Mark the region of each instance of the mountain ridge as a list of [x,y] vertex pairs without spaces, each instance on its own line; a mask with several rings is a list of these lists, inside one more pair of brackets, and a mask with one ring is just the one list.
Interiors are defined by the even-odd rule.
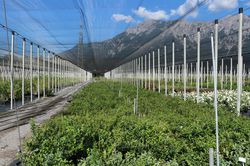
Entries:
[[[164,45],[167,45],[168,50],[171,50],[171,43],[174,39],[176,47],[176,59],[177,63],[181,63],[182,56],[181,50],[183,46],[183,35],[187,34],[187,54],[189,59],[195,60],[196,52],[197,28],[201,28],[201,59],[211,59],[211,47],[210,38],[211,34],[214,30],[214,23],[207,21],[198,21],[190,22],[185,20],[181,20],[176,24],[172,21],[165,21],[147,20],[147,21],[140,23],[134,27],[130,27],[123,32],[110,39],[100,42],[95,42],[82,45],[83,49],[80,55],[83,55],[82,64],[79,65],[84,67],[88,70],[94,72],[103,72],[108,71],[122,64],[151,51],[161,48],[161,53]],[[219,23],[219,56],[223,56],[227,53],[228,57],[237,53],[238,37],[238,15],[233,15],[223,18]],[[248,53],[250,50],[246,47],[250,42],[249,36],[250,36],[250,16],[244,16],[243,33],[243,47]],[[79,44],[69,51],[76,53],[78,51]],[[68,52],[66,52],[60,55],[65,57]],[[93,62],[89,62],[90,60],[95,61],[95,65]],[[75,61],[72,57],[71,61]]]

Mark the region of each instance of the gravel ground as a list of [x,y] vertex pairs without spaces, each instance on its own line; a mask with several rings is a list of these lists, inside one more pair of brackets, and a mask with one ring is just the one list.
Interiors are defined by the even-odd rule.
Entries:
[[[14,128],[0,132],[0,166],[10,165],[17,157],[20,143],[18,135],[18,130],[17,128]],[[46,106],[46,103],[50,102],[59,98],[60,96],[61,100],[59,102],[55,102],[53,106],[48,108],[48,110],[45,114],[38,116],[34,118],[36,124],[40,124],[46,120],[50,119],[50,117],[54,115],[63,110],[65,106],[68,102],[71,96],[80,89],[87,85],[90,82],[86,82],[81,84],[80,84],[70,87],[68,87],[60,91],[56,96],[48,98],[44,98],[40,103],[39,101],[39,106],[44,105],[42,106]],[[20,131],[21,139],[21,145],[25,139],[31,136],[31,133],[30,124],[26,124],[19,127]],[[35,108],[37,103],[34,103],[31,107]]]

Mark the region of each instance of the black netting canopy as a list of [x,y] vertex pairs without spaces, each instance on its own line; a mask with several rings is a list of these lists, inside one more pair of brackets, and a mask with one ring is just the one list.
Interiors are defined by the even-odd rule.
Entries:
[[[0,40],[0,57],[4,57],[10,49],[10,32],[6,32],[6,27],[17,32],[24,37],[37,44],[55,53],[59,56],[71,62],[88,71],[95,73],[103,73],[112,69],[136,57],[155,51],[159,48],[163,53],[163,46],[167,45],[167,53],[171,55],[171,42],[174,40],[176,44],[176,63],[182,63],[183,34],[187,35],[188,55],[188,61],[195,61],[196,51],[196,36],[197,28],[200,27],[201,31],[201,58],[204,60],[211,60],[210,34],[214,29],[213,19],[219,18],[220,28],[220,50],[219,57],[231,57],[237,54],[237,35],[238,7],[242,6],[246,8],[244,12],[244,20],[243,33],[247,34],[250,33],[249,27],[250,17],[248,17],[248,6],[246,2],[240,1],[234,4],[225,2],[215,5],[215,2],[206,0],[182,0],[178,1],[156,0],[153,2],[150,0],[83,0],[38,0],[34,1],[26,0],[20,1],[16,0],[0,1],[1,10],[0,17],[0,22],[2,26]],[[243,55],[248,55],[249,51],[248,45],[250,41],[249,35],[244,35],[243,44]],[[171,64],[171,56],[169,56],[168,64]],[[210,12],[211,14],[204,14],[204,12]],[[15,47],[21,48],[21,44]]]

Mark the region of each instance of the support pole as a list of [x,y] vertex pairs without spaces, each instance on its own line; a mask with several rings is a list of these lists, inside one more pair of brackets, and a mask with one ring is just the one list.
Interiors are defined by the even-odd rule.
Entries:
[[23,38],[23,43],[22,52],[23,50],[22,55],[22,105],[24,105],[25,101],[25,95],[24,97],[25,93],[24,90],[25,92],[25,77],[24,79],[25,75],[25,60],[26,46],[26,40],[27,39]]
[[40,59],[39,60],[40,51],[40,46],[37,46],[37,91],[38,99],[40,99],[40,63],[39,65]]
[[175,87],[174,89],[175,77],[175,44],[173,40],[172,42],[172,96],[174,96],[175,90],[174,92]]
[[214,159],[213,155],[214,151],[213,153],[213,148],[209,148],[209,166],[214,166]]
[[200,91],[200,28],[198,28],[197,31],[197,59],[196,74],[196,85],[197,99],[197,103],[199,103]]
[[151,88],[151,73],[150,66],[151,68],[150,64],[151,65],[150,61],[152,60],[150,60],[151,58],[150,52],[149,54],[148,58],[149,56],[149,60],[148,63],[149,61],[148,72],[148,79],[149,83],[148,87],[149,85],[149,91]]
[[181,65],[178,65],[178,82],[182,81],[181,80]]
[[200,87],[202,90],[203,86],[203,80],[204,76],[203,78],[204,74],[203,71],[204,73],[203,61],[199,62],[201,63],[200,70]]
[[135,60],[132,60],[132,80],[134,86],[135,84]]
[[[11,43],[11,47],[10,68],[11,74],[10,78],[11,98],[11,105],[10,107],[11,111],[14,107],[14,47],[15,33],[16,32],[12,31]],[[18,133],[19,144],[18,151],[21,152],[21,138],[20,134],[19,121],[19,112],[16,108],[15,114],[16,112],[16,122]]]
[[206,78],[207,88],[209,88],[209,61],[207,60],[206,74]]
[[11,40],[11,49],[10,64],[10,74],[11,72],[10,79],[10,91],[11,103],[10,107],[11,111],[13,109],[14,99],[14,64],[13,66],[14,58],[14,43],[15,37],[15,33],[13,30]]
[[160,94],[161,88],[161,84],[160,86],[161,82],[161,77],[160,64],[161,66],[160,61],[160,49],[158,49],[158,91]]
[[153,50],[153,91],[155,91],[155,55]]
[[57,91],[60,91],[60,59],[61,58],[57,57]]
[[45,97],[46,96],[45,91],[46,87],[45,86],[45,81],[46,83],[45,78],[46,78],[45,75],[45,52],[46,52],[44,47],[43,52],[43,97]]
[[230,59],[230,90],[232,90],[233,78],[233,65],[232,56]]
[[215,20],[215,44],[214,48],[216,48],[212,51],[214,51],[214,66],[213,64],[214,68],[214,104],[215,114],[216,130],[216,160],[217,166],[221,165],[220,164],[219,153],[219,137],[218,120],[218,106],[217,101],[218,103],[217,98],[218,98],[217,91],[217,79],[218,67],[217,69],[218,65],[218,20]]
[[[63,59],[60,59],[60,90],[62,90],[63,86]],[[77,72],[77,66],[76,69],[76,79],[77,77],[75,84],[78,82],[79,74],[78,70]]]
[[136,69],[137,71],[136,66],[136,59],[133,60],[134,71],[134,75],[133,73],[134,77],[133,75],[134,80],[134,84],[136,87],[136,80],[137,82],[136,77]]
[[52,53],[51,60],[52,60],[51,69],[51,88],[54,93],[54,53]]
[[33,100],[33,43],[30,43],[30,102],[34,101]]
[[57,92],[57,88],[58,82],[57,84],[58,80],[57,77],[58,79],[58,74],[56,73],[58,73],[57,69],[58,63],[57,56],[54,56],[55,61],[54,72],[54,79],[55,81],[54,82],[55,86],[54,84],[55,88],[54,86],[55,92]]
[[54,92],[57,92],[57,88],[56,90],[57,84],[57,66],[56,68],[57,63],[57,59],[55,53],[54,56]]
[[167,83],[168,79],[167,78],[167,57],[166,48],[166,44],[164,47],[164,71],[165,85],[165,94],[167,97]]
[[137,58],[136,61],[136,84],[137,88],[136,99],[136,112],[138,112],[138,102],[139,88],[139,75],[138,77],[139,72],[140,62],[140,58]]
[[228,73],[227,69],[228,71],[227,66],[226,64],[225,69],[225,84],[227,89],[227,83],[228,77],[227,79],[228,74],[226,73]]
[[141,64],[140,66],[141,62],[141,57],[138,57],[137,64],[137,75],[138,85],[140,89],[140,84],[141,78],[140,80],[141,68]]
[[141,58],[141,77],[140,75],[141,79],[141,88],[143,88],[144,84],[144,65],[143,64],[144,60],[142,55]]
[[223,89],[224,79],[224,60],[222,57],[221,64],[221,91]]
[[186,76],[187,78],[186,64],[186,37],[185,33],[183,37],[184,43],[183,45],[184,49],[183,47],[184,55],[184,67],[183,71],[184,73],[183,72],[184,76],[184,100],[186,100],[186,78],[187,80]]
[[144,84],[146,85],[144,85],[146,90],[147,86],[147,56],[145,53],[145,59],[144,57],[145,61],[145,62],[144,66],[145,64],[144,69],[144,74],[145,80]]
[[50,90],[50,51],[48,51],[48,69],[47,73],[48,77],[48,90]]
[[242,89],[242,30],[243,14],[243,8],[240,8],[239,11],[239,25],[238,42],[238,70],[237,74],[238,72],[237,83],[237,114],[239,117],[240,113],[241,97]]
[[191,85],[192,87],[193,81],[193,67],[191,62],[191,64],[190,71],[191,69],[190,74]]

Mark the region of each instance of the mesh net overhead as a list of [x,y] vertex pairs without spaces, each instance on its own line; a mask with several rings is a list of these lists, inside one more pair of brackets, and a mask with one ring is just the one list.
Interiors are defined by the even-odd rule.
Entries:
[[[5,1],[6,12],[4,12],[3,1],[0,2],[1,10],[0,15],[1,19],[0,24],[16,31],[24,37],[37,44],[55,53],[65,59],[88,71],[95,73],[103,73],[135,58],[154,51],[160,48],[163,54],[163,46],[167,45],[168,61],[168,65],[171,65],[171,43],[174,39],[176,43],[176,64],[182,64],[183,44],[182,38],[184,33],[187,34],[187,38],[188,52],[187,51],[188,62],[196,62],[196,31],[199,26],[201,29],[201,60],[207,61],[211,61],[210,34],[214,30],[212,18],[203,18],[202,10],[208,6],[208,0],[200,1],[189,9],[182,15],[176,15],[167,19],[146,19],[140,18],[140,14],[150,15],[155,11],[162,11],[170,6],[174,9],[177,9],[179,5],[185,1],[178,3],[173,6],[173,2],[168,2],[157,0],[154,3],[155,7],[151,5],[152,1],[146,0],[127,1],[121,0],[89,0],[85,1],[77,0],[70,0],[52,1],[44,0],[28,1],[9,0]],[[237,22],[238,20],[236,8],[228,10],[219,18],[220,30],[219,36],[220,42],[220,48],[219,57],[223,58],[232,57],[236,58],[237,52]],[[7,32],[5,28],[0,28],[0,50],[1,57],[7,55],[10,49],[10,43],[11,31]],[[247,56],[249,52],[247,45],[250,41],[248,36],[250,19],[248,18],[249,10],[244,11],[244,20],[243,33],[246,34],[243,38],[243,51],[244,61],[247,61]],[[21,39],[17,39],[16,46],[16,52],[21,52]],[[201,12],[195,19],[191,16],[197,11]],[[122,18],[125,23],[122,23],[118,20]],[[171,16],[170,11],[164,14]]]

